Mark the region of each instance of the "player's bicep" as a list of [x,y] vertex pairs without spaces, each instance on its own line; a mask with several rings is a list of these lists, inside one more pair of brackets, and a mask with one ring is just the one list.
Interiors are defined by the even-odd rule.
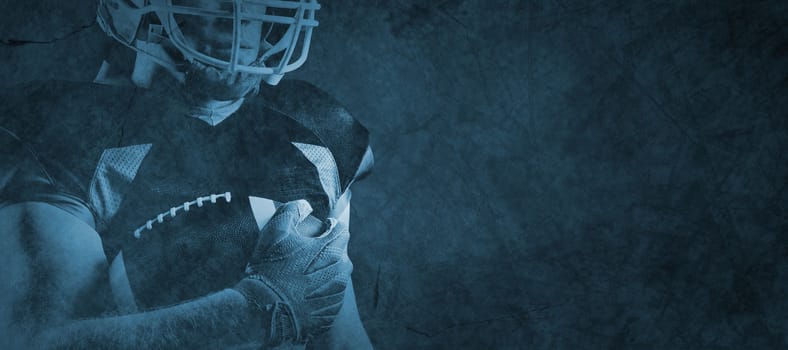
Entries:
[[106,260],[100,238],[93,228],[69,213],[55,206],[39,202],[25,202],[0,207],[0,234],[3,238],[0,244],[0,257],[4,276],[8,276],[8,283],[3,283],[0,292],[0,313],[5,327],[33,322],[38,326],[43,322],[69,319],[85,313],[85,308],[94,308],[93,301],[97,299],[94,294],[97,285],[106,278]]
[[20,330],[19,325],[20,314],[15,311],[23,302],[28,294],[32,277],[32,262],[25,252],[25,248],[19,236],[17,226],[21,219],[21,214],[19,208],[3,207],[0,210],[0,268],[4,280],[0,284],[0,345],[4,348],[14,348],[23,346],[23,343],[11,343],[12,336],[17,334]]

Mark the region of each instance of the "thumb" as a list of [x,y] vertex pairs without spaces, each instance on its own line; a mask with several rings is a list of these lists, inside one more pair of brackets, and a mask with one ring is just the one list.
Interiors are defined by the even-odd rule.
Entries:
[[262,228],[255,251],[259,254],[267,251],[292,235],[298,236],[297,226],[302,221],[311,213],[312,209],[311,205],[306,200],[297,200],[285,203],[279,207],[267,224]]

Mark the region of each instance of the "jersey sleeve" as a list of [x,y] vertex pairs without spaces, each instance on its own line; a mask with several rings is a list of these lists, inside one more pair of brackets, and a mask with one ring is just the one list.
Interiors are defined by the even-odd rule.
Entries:
[[13,132],[0,126],[0,147],[3,151],[0,155],[0,207],[23,202],[44,202],[59,208],[73,215],[95,229],[95,219],[86,202],[57,185],[33,149],[16,136]]
[[129,95],[130,91],[117,88],[98,87],[96,84],[58,81],[36,81],[0,90],[0,184],[0,198],[5,203],[32,201],[45,202],[59,207],[75,215],[98,231],[106,217],[102,201],[108,196],[94,196],[93,179],[102,174],[98,170],[97,165],[106,148],[117,143],[116,123],[123,115],[115,115],[111,111],[126,110],[128,102],[120,97]]

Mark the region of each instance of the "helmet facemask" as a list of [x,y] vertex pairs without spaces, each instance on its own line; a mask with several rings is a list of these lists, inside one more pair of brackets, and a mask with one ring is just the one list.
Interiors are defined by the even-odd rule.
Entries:
[[[299,68],[306,61],[313,28],[319,24],[315,19],[315,13],[320,7],[316,0],[129,0],[100,0],[98,18],[101,27],[116,40],[138,52],[146,54],[159,64],[171,71],[185,72],[178,62],[188,62],[197,67],[211,67],[216,74],[225,75],[230,83],[238,76],[256,76],[275,86],[284,74]],[[174,51],[179,57],[172,58]]]

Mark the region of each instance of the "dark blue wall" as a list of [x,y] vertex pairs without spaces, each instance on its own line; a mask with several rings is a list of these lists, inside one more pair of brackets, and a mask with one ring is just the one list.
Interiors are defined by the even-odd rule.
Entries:
[[[631,348],[788,349],[788,33],[788,1],[412,1],[347,0],[325,1],[309,62],[296,76],[311,81],[335,95],[371,130],[377,161],[374,175],[355,186],[350,247],[360,311],[374,343],[379,349],[464,348],[538,349]],[[91,80],[103,53],[90,2],[4,1],[0,37],[1,86],[34,79]]]

